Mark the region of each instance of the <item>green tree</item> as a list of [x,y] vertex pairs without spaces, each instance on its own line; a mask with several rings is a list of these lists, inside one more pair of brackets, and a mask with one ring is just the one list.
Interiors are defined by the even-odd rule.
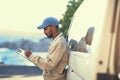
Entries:
[[74,0],[70,0],[67,5],[66,7],[67,7],[65,14],[64,14],[62,19],[60,19],[60,23],[62,27],[61,26],[60,31],[62,31],[65,37],[67,36],[68,29],[72,18],[74,13],[75,13],[76,10],[83,1],[84,0],[76,0],[78,1]]

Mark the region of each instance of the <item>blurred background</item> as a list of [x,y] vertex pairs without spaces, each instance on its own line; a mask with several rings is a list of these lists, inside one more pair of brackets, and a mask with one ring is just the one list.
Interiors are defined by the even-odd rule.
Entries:
[[0,3],[0,62],[5,64],[22,65],[30,65],[25,63],[24,64],[24,60],[16,54],[16,49],[19,48],[26,49],[31,48],[31,51],[36,52],[46,52],[48,49],[49,38],[48,40],[45,35],[44,35],[42,30],[38,30],[37,27],[38,26],[42,23],[43,19],[50,16],[53,16],[59,19],[63,18],[62,17],[62,14],[64,14],[68,0],[51,0],[53,1],[45,0],[41,1],[41,0],[5,0],[1,0]]
[[[74,13],[83,0],[40,0],[0,0],[0,76],[1,80],[7,80],[11,78],[12,78],[12,80],[20,79],[21,80],[27,80],[27,78],[22,79],[24,78],[23,77],[29,76],[40,75],[42,74],[42,70],[38,69],[35,65],[30,62],[16,53],[16,49],[18,48],[22,48],[23,50],[28,49],[29,49],[35,54],[42,55],[40,56],[45,56],[48,50],[49,46],[50,39],[49,39],[43,34],[43,30],[38,30],[37,27],[38,26],[41,24],[44,19],[45,18],[51,16],[56,17],[60,22],[60,28],[59,30],[63,32],[66,38],[67,34],[67,33],[71,19]],[[35,80],[42,80],[42,78],[40,78],[34,77]],[[18,76],[16,77],[12,77],[16,75]]]
[[28,49],[29,49],[34,52],[39,52],[40,55],[40,52],[46,52],[48,51],[50,39],[49,39],[43,34],[43,30],[38,30],[37,27],[43,22],[44,18],[51,16],[56,17],[59,21],[60,22],[59,29],[62,33],[63,31],[64,36],[67,37],[67,32],[73,15],[76,10],[83,0],[51,0],[53,1],[45,0],[44,1],[38,0],[30,0],[32,1],[26,0],[0,0],[0,63],[5,64],[20,65],[29,65],[28,63],[26,64],[24,61],[24,63],[22,62],[26,59],[22,60],[16,53],[16,49],[18,48],[22,48],[23,50]]
[[0,80],[11,80],[9,79],[16,80],[26,80],[31,78],[35,80],[43,80],[42,76],[39,75],[42,75],[42,70],[39,69],[33,64],[21,56],[17,54],[16,53],[16,49],[19,48],[26,49],[30,48],[32,52],[36,53],[34,54],[46,55],[47,49],[48,51],[49,42],[50,40],[44,35],[42,30],[38,30],[37,27],[38,26],[41,24],[44,18],[51,16],[55,17],[59,19],[62,18],[64,13],[66,9],[66,6],[68,2],[68,0],[27,0],[0,0]]

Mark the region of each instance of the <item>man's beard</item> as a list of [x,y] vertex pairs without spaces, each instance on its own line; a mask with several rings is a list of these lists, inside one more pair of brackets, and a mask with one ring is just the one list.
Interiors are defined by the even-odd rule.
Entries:
[[48,38],[52,38],[53,37],[52,32],[50,35],[46,34],[46,35]]
[[53,38],[53,33],[50,27],[50,30],[49,35],[46,36],[49,38]]
[[48,39],[49,38],[52,38],[54,36],[50,35],[48,36],[47,34]]

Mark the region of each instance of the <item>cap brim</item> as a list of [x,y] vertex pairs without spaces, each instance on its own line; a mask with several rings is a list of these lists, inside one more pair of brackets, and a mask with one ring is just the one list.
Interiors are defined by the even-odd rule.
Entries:
[[36,28],[38,29],[43,29],[44,27],[45,26],[41,25]]
[[38,26],[37,29],[42,29],[42,28]]

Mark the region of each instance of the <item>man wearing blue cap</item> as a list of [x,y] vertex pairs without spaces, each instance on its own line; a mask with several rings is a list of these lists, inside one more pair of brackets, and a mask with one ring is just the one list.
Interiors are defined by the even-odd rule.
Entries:
[[44,29],[44,34],[46,34],[46,36],[53,39],[53,41],[52,41],[49,49],[48,52],[47,58],[43,58],[39,56],[34,55],[28,50],[25,51],[25,54],[28,58],[29,59],[35,64],[43,70],[43,74],[44,80],[65,80],[65,68],[68,62],[69,50],[65,39],[64,38],[63,34],[58,31],[59,22],[56,18],[52,17],[47,17],[49,18],[45,18],[45,19],[42,24],[43,25],[41,25],[36,28],[40,29]]

